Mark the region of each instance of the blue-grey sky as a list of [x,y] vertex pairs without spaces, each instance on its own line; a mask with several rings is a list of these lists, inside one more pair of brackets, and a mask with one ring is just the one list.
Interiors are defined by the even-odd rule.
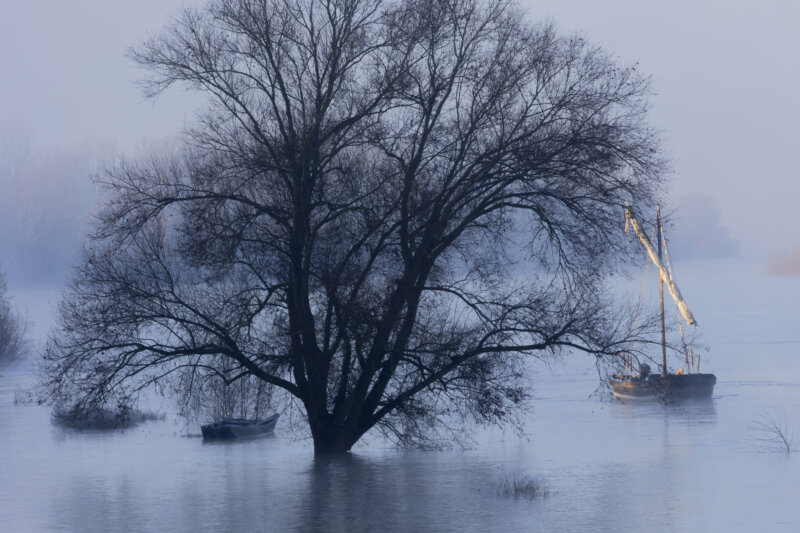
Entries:
[[186,93],[174,91],[161,98],[157,104],[146,100],[134,83],[142,74],[125,55],[128,47],[139,43],[161,28],[182,4],[201,3],[176,0],[138,0],[134,2],[99,0],[2,0],[0,11],[0,84],[3,96],[0,100],[0,124],[30,137],[36,146],[59,147],[87,142],[112,141],[124,147],[134,145],[143,138],[161,138],[181,128],[184,113],[192,109],[186,102]]
[[[688,195],[702,195],[716,204],[720,218],[714,222],[728,229],[744,254],[765,256],[788,247],[800,247],[795,205],[800,193],[796,156],[800,119],[798,54],[800,50],[800,3],[793,0],[738,1],[552,0],[522,0],[532,19],[553,19],[563,32],[579,32],[625,62],[636,62],[653,77],[652,124],[662,131],[674,171],[670,196],[676,200]],[[87,146],[113,147],[115,151],[131,151],[143,142],[153,143],[176,134],[203,100],[175,88],[155,102],[145,100],[134,81],[142,75],[125,55],[126,49],[159,30],[180,5],[201,5],[203,0],[141,0],[134,2],[99,0],[1,0],[0,27],[0,149],[34,154],[84,152]],[[39,176],[33,180],[23,172],[0,181],[0,207],[16,194],[16,205],[38,202],[37,195],[58,197],[66,190],[87,190],[81,167],[72,167],[69,172],[51,171],[60,164],[51,160],[50,165],[38,165]],[[28,205],[25,212],[37,211],[36,205]],[[51,205],[53,198],[40,204]]]
[[698,0],[688,1],[646,0],[527,0],[525,4],[533,17],[552,17],[563,30],[578,30],[625,61],[635,61],[653,78],[652,123],[664,133],[665,147],[673,165],[672,197],[676,200],[690,194],[711,195],[719,208],[723,222],[740,242],[744,254],[769,254],[787,247],[800,247],[800,232],[795,212],[800,192],[800,171],[794,158],[800,148],[800,99],[797,94],[800,83],[800,2],[793,0]]

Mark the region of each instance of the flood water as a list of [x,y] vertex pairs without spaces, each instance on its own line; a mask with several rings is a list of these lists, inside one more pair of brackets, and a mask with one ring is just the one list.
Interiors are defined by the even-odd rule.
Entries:
[[[600,384],[594,365],[586,356],[572,357],[556,365],[535,365],[531,376],[534,398],[531,411],[525,414],[525,435],[500,430],[478,431],[473,446],[442,451],[399,451],[374,439],[345,458],[313,459],[310,443],[296,440],[279,424],[274,437],[229,444],[204,444],[200,438],[184,436],[184,428],[169,417],[120,432],[74,432],[51,426],[47,408],[13,404],[14,390],[26,377],[12,374],[0,379],[0,530],[12,532],[39,531],[643,531],[800,531],[800,286],[800,277],[766,277],[762,266],[709,262],[681,265],[678,281],[700,324],[710,352],[704,356],[703,371],[716,373],[718,380],[712,401],[680,406],[614,404],[592,395]],[[786,454],[764,442],[754,424],[768,416],[781,418],[796,437],[797,453]],[[535,499],[507,497],[497,494],[497,481],[508,475],[534,476],[550,489],[547,497]]]

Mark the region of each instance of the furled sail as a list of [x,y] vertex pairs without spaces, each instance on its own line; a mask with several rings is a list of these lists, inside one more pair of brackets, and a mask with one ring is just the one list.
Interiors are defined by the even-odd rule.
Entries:
[[672,277],[664,266],[648,237],[642,230],[633,214],[630,206],[626,210],[626,218],[631,224],[637,236],[643,244],[651,260],[660,271],[661,278],[666,284],[668,289],[680,312],[690,326],[697,323],[688,307]]

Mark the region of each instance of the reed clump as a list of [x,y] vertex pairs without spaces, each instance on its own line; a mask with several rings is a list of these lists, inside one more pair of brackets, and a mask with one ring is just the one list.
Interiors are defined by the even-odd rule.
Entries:
[[764,414],[757,420],[752,422],[750,428],[754,433],[754,438],[759,448],[763,451],[781,452],[789,454],[795,451],[796,447],[796,435],[786,420],[785,416],[782,412],[778,411],[773,414]]
[[534,499],[547,497],[550,493],[549,489],[542,479],[518,473],[507,473],[498,479],[495,485],[496,489],[498,495],[506,497],[523,498]]
[[108,430],[129,428],[150,420],[163,420],[165,415],[151,412],[144,412],[126,405],[119,405],[113,408],[56,405],[51,414],[52,423],[58,426],[79,430]]

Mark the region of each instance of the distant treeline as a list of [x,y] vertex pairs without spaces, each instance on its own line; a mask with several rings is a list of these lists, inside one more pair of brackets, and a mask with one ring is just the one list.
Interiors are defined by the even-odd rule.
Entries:
[[732,237],[728,229],[723,223],[720,211],[714,199],[708,195],[696,194],[683,197],[675,205],[674,213],[670,218],[673,223],[673,227],[669,234],[671,238],[669,245],[669,253],[676,258],[683,259],[699,259],[728,258],[737,256],[739,252],[739,242]]
[[772,275],[800,275],[800,250],[795,250],[795,251],[783,254],[775,254],[770,260],[768,264],[768,273]]
[[69,278],[70,267],[79,250],[98,197],[90,176],[94,165],[92,151],[88,149],[68,152],[34,150],[21,143],[11,144],[0,139],[0,241],[0,259],[12,284],[59,285]]

